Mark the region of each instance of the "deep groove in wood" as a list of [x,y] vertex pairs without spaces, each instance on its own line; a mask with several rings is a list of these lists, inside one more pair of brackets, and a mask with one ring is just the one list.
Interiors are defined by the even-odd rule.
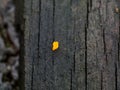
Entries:
[[92,10],[92,0],[90,0],[89,3],[89,9]]
[[[99,0],[99,5],[100,3],[99,10],[99,15],[100,27],[103,33],[102,32],[103,38],[103,46],[105,41],[104,38],[104,30],[103,23],[100,10],[101,10],[101,0]],[[103,90],[103,67],[101,70],[101,82],[100,80],[101,86],[101,90]],[[104,46],[104,51],[105,51],[105,47]],[[104,52],[104,53],[105,53],[105,52]]]
[[36,50],[38,50],[37,55],[38,53],[37,57],[38,61],[40,57],[40,40],[41,28],[41,0],[39,0],[39,22],[37,23],[39,23],[38,27],[39,25],[38,30],[39,28],[38,35],[38,46],[37,44],[38,49]]
[[38,60],[40,57],[40,36],[41,24],[41,0],[39,0],[39,25],[38,29],[39,27],[38,36]]
[[[76,32],[75,34],[76,30],[76,26],[75,23],[76,19],[74,15],[73,18],[73,27],[74,33],[73,31],[74,37],[74,51],[73,55],[74,53],[73,58],[73,71],[75,74],[76,61],[76,39],[75,41],[76,37],[75,38]],[[74,1],[72,0],[70,2],[71,8],[73,6],[72,2]],[[77,13],[78,13],[78,12],[77,11]]]
[[31,90],[33,90],[33,78],[34,74],[33,76],[34,70],[34,59],[33,57],[32,65],[32,69],[31,80]]
[[[31,90],[33,90],[33,79],[34,67],[34,56],[32,62],[32,66],[31,70],[32,68],[31,75]],[[33,8],[32,10],[33,5],[33,1],[31,1],[31,15],[33,12]],[[32,24],[32,21],[31,22]],[[34,54],[34,53],[33,52],[33,54]]]
[[120,48],[120,14],[119,16],[119,30],[118,43],[118,61],[119,63],[120,55],[119,57],[120,54],[120,50],[119,52]]
[[116,88],[118,87],[117,82],[117,75],[118,77],[117,72],[117,65],[115,61],[115,90],[119,90]]
[[104,48],[104,52],[106,63],[107,65],[108,63],[107,54],[106,50],[106,46],[105,35],[105,29],[103,27],[102,31],[103,29],[103,40]]
[[[103,26],[102,18],[101,18],[101,15],[99,15],[100,16],[100,23],[102,24],[100,25],[101,26],[102,32],[104,33],[102,34],[103,36],[102,37],[103,37],[103,45],[104,45],[104,55],[105,55],[106,64],[109,62],[107,61],[107,52],[106,52],[106,41],[105,41],[105,27]],[[101,5],[102,3],[101,3],[101,0],[100,0],[100,8],[101,8]],[[99,12],[100,12],[100,9],[99,9]],[[100,14],[101,14],[101,13]]]
[[103,73],[101,69],[101,90],[103,90]]
[[[106,65],[108,63],[107,56],[106,46],[105,33],[105,26],[102,20],[102,16],[100,11],[102,3],[101,4],[101,0],[99,0],[100,5],[99,10],[99,15],[100,21],[100,25],[102,32],[103,37],[102,35],[103,39],[104,51],[105,59],[106,61]],[[106,6],[106,10],[107,12],[107,8]],[[106,5],[107,5],[107,4],[106,3]],[[107,15],[107,14],[106,13],[106,15]]]
[[71,70],[71,76],[70,81],[71,79],[70,84],[70,90],[72,90],[72,68]]
[[[55,9],[56,3],[55,5],[55,0],[53,0],[53,33],[52,31],[53,37],[53,41],[55,41]],[[52,53],[52,63],[54,67],[54,53]]]
[[73,71],[75,74],[75,69],[76,63],[75,59],[76,55],[76,46],[75,48],[73,58],[73,62],[74,60],[73,65]]
[[53,42],[55,39],[55,27],[54,29],[55,25],[55,11],[56,3],[55,2],[57,1],[53,0]]
[[90,14],[89,9],[90,6],[88,5],[90,4],[89,0],[87,0],[86,4],[87,2],[87,13],[86,18],[85,31],[85,90],[87,90],[87,32],[89,25],[88,26],[89,22],[89,12]]

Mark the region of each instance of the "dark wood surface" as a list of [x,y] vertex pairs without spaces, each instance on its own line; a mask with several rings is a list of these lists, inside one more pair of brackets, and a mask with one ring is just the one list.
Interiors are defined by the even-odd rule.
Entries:
[[[113,0],[25,0],[24,7],[24,21],[25,19],[24,26],[24,48],[25,54],[24,58],[25,62],[25,90],[120,90],[120,72],[119,49],[119,16],[120,12],[116,13],[115,8],[118,7],[119,9],[119,1]],[[54,51],[51,50],[53,40],[54,41],[59,41],[60,45],[58,50]]]

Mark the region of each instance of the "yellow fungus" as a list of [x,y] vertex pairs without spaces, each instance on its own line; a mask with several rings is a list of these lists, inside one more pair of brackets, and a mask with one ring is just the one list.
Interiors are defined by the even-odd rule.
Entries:
[[58,41],[54,41],[52,45],[52,51],[54,51],[58,49],[59,47],[59,42]]

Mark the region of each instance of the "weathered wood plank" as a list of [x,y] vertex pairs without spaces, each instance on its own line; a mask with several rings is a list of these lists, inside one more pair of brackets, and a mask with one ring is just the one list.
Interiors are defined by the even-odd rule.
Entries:
[[31,66],[32,61],[30,57],[31,56],[30,53],[26,53],[26,52],[30,52],[30,51],[29,47],[26,46],[29,46],[30,42],[29,44],[30,39],[29,41],[30,33],[29,35],[30,25],[30,17],[29,17],[31,14],[31,9],[29,9],[31,5],[31,1],[29,0],[30,1],[24,1],[26,2],[24,3],[28,5],[25,5],[25,17],[24,15],[25,21],[25,35],[24,40],[25,38],[25,44],[24,42],[25,46],[25,65],[28,65],[26,66],[25,67],[25,89],[27,90],[31,90],[31,84],[28,82],[31,82],[31,74],[32,70],[31,72],[31,68],[32,64]]
[[[114,9],[115,9],[116,4],[114,0],[109,1],[111,2],[107,1],[104,1],[106,2],[101,1],[101,5],[104,5],[101,8],[102,11],[103,7],[106,7],[104,8],[106,13],[103,12],[100,12],[103,14],[104,13],[104,17],[102,17],[102,21],[103,20],[102,24],[104,28],[104,33],[103,31],[104,39],[103,37],[104,43],[104,53],[105,59],[104,59],[106,62],[104,66],[105,66],[103,70],[102,77],[103,75],[103,83],[102,81],[103,86],[102,89],[105,90],[116,90],[117,88],[116,83],[117,85],[116,79],[117,75],[116,77],[116,71],[115,73],[116,66],[115,64],[118,59],[118,43],[119,39],[118,41],[119,33],[119,22],[114,18],[116,18],[115,16],[116,14]],[[104,4],[105,3],[107,4]]]
[[117,83],[116,78],[117,76],[115,70],[116,72],[116,64],[115,64],[118,59],[118,46],[119,28],[118,28],[119,23],[116,19],[115,21],[115,16],[116,14],[114,10],[116,5],[114,0],[110,1],[106,0],[102,1],[103,0],[92,0],[92,3],[90,0],[88,3],[89,7],[88,16],[88,21],[87,38],[87,73],[88,73],[87,77],[87,81],[88,81],[87,85],[88,90],[116,90],[117,88]]
[[[70,8],[69,6],[70,4],[70,0],[56,0],[55,3],[55,20],[54,18],[55,22],[55,40],[58,40],[60,42],[60,46],[59,51],[54,53],[54,59],[55,75],[55,85],[56,89],[55,87],[56,90],[60,89],[60,90],[64,89],[66,90],[70,90],[71,86],[70,88],[71,84],[71,60],[67,59],[71,56],[68,55],[67,40],[68,35],[71,30],[69,24],[68,25],[69,21],[69,17],[70,19],[69,15],[70,11],[69,12]],[[73,51],[72,52],[73,54]]]
[[33,81],[34,79],[34,89],[32,90],[49,90],[47,89],[52,90],[52,89],[54,90],[54,68],[52,64],[53,60],[52,52],[51,50],[51,46],[53,39],[53,0],[41,0],[40,5],[41,6],[40,9],[40,18],[39,25],[40,23],[38,38],[39,38],[38,45],[38,59],[37,63],[35,60],[35,65],[36,67],[34,72],[36,75],[35,74]]
[[87,11],[87,0],[73,0],[72,3],[72,15],[74,27],[74,33],[73,31],[74,37],[74,56],[73,67],[74,65],[73,72],[73,86],[77,85],[75,86],[78,88],[74,89],[76,88],[72,88],[72,90],[86,90],[86,70],[87,68],[85,66],[85,50],[86,52],[85,48],[86,50],[85,43],[85,31]]
[[[116,1],[112,0],[111,1],[105,0],[47,0],[25,0],[25,38],[24,36],[25,44],[24,42],[25,48],[25,90],[119,90],[120,79],[119,74],[119,34],[119,25],[118,14],[113,11],[116,6]],[[59,49],[55,51],[51,51],[52,41],[59,41],[60,45]]]
[[54,36],[56,41],[57,39],[60,43],[60,47],[58,51],[52,53],[54,53],[54,66],[55,82],[55,90],[59,90],[59,89],[61,90],[65,89],[63,90],[71,90],[72,88],[72,81],[73,75],[72,77],[73,73],[72,71],[73,69],[73,64],[72,64],[74,57],[74,37],[73,24],[74,26],[72,19],[71,4],[71,0],[56,0],[55,3],[55,11],[54,26],[55,30],[54,28]]
[[[85,21],[84,23],[87,8],[85,8],[87,4],[83,1],[81,1],[75,0],[77,1],[65,0],[60,1],[58,0],[54,1],[44,0],[40,0],[42,1],[36,0],[37,1],[29,0],[31,1],[26,1],[25,6],[26,4],[25,11],[26,9],[25,18],[25,89],[28,90],[45,90],[49,89],[54,90],[62,89],[60,90],[66,89],[64,90],[75,89],[81,89],[81,88],[85,89],[85,87],[81,87],[86,84],[85,83],[85,30],[84,32],[85,26]],[[55,39],[56,40],[60,42],[60,47],[57,52],[56,50],[55,52],[51,51],[51,47],[52,43]],[[27,11],[28,7],[30,10]],[[82,12],[85,11],[84,13]]]
[[101,21],[100,23],[100,18],[101,20],[99,13],[100,15],[99,10],[99,0],[90,0],[86,3],[88,3],[87,5],[88,9],[87,16],[88,14],[86,24],[86,34],[87,34],[86,36],[87,40],[86,38],[87,48],[87,55],[86,57],[87,61],[86,59],[87,65],[86,64],[87,68],[87,90],[102,90],[101,87],[101,78],[100,63],[101,58],[103,55],[104,50],[102,49],[104,49],[103,46],[104,46],[103,43],[103,39],[102,41],[103,37],[102,32],[100,25]]
[[40,16],[39,15],[39,0],[33,0],[35,1],[31,0],[26,0],[25,3],[25,17],[24,15],[25,21],[25,51],[29,53],[25,53],[25,74],[26,72],[25,77],[25,89],[28,90],[32,90],[34,89],[33,84],[34,86],[34,78],[33,74],[34,76],[35,64],[35,60],[37,63],[38,59],[38,55],[37,50],[38,52],[37,48],[38,50],[38,38],[39,26],[39,22],[38,24]]

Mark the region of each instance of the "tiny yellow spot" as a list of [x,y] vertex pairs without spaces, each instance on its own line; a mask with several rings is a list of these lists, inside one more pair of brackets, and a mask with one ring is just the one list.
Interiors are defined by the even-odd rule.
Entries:
[[59,47],[59,42],[58,41],[54,41],[52,45],[52,51],[54,51],[58,49]]

